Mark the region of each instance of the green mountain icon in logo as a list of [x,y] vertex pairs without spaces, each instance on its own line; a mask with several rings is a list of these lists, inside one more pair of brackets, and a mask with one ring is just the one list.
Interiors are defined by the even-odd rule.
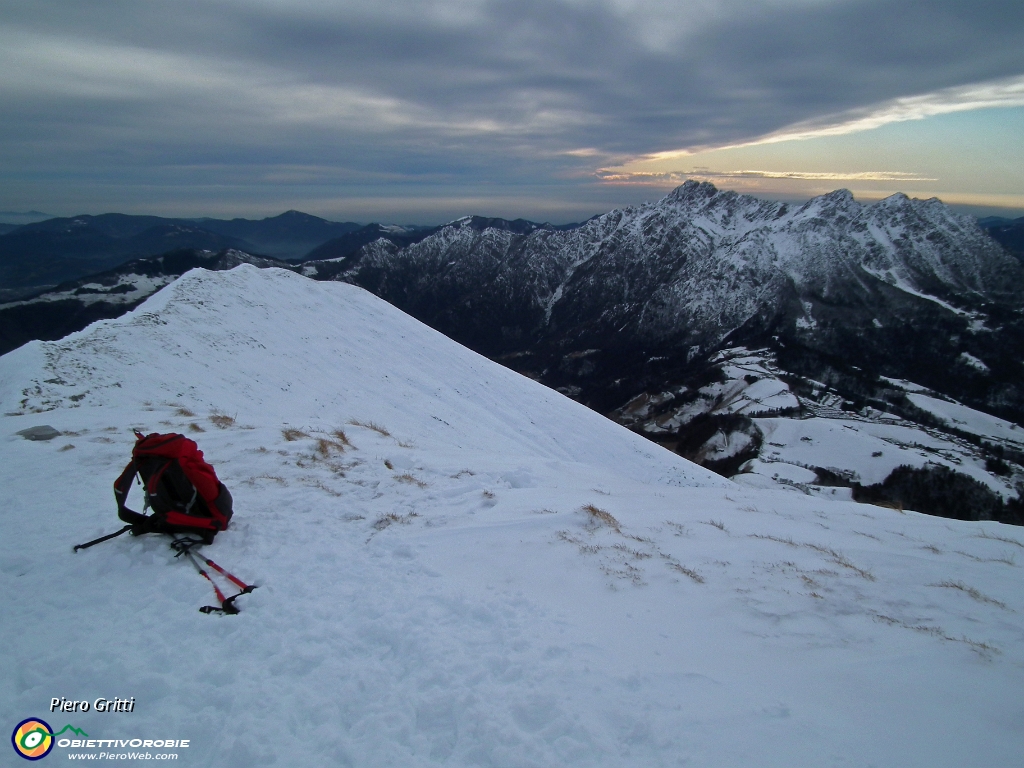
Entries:
[[88,734],[82,730],[74,727],[69,724],[67,724],[62,730],[52,735],[55,737],[60,735],[70,730],[73,733],[81,737],[88,738]]

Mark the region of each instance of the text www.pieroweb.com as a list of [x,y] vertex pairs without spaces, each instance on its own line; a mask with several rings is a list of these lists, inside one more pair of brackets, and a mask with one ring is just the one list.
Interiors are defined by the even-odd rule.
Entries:
[[173,753],[128,752],[118,753],[109,753],[105,752],[95,753],[78,753],[70,752],[67,759],[74,760],[178,760],[178,753]]

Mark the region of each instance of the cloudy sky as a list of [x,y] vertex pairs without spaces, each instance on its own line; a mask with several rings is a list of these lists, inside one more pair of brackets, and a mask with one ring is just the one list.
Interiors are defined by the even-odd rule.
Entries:
[[1024,4],[1018,0],[514,0],[0,0],[0,211],[40,210],[57,215],[117,211],[190,216],[264,216],[294,208],[341,220],[435,223],[470,213],[566,222],[661,195],[687,178],[708,178],[720,187],[793,200],[845,186],[867,201],[898,190],[991,212],[1024,213]]

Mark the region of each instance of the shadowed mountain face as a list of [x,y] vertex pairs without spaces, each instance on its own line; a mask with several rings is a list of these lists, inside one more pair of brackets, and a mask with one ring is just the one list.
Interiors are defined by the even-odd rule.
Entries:
[[384,225],[373,223],[326,241],[308,253],[306,261],[321,261],[345,259],[354,255],[364,246],[381,239],[400,247],[417,243],[438,229],[434,227],[405,227]]
[[[404,227],[392,225],[382,225],[373,223],[325,243],[309,253],[305,261],[347,260],[344,264],[331,267],[323,265],[319,272],[325,275],[333,270],[333,274],[346,270],[357,260],[362,247],[380,240],[400,248],[418,243],[446,227]],[[480,232],[490,229],[524,235],[543,229],[569,230],[579,226],[574,224],[555,227],[549,224],[540,224],[523,219],[509,220],[487,217],[469,216],[445,226],[454,226]]]
[[1024,217],[1011,220],[997,217],[991,217],[979,220],[979,224],[990,236],[1004,247],[1006,251],[1024,263]]

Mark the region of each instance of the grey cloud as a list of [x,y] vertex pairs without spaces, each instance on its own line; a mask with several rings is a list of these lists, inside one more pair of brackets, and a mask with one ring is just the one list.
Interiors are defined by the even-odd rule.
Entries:
[[[6,118],[0,124],[0,172],[14,191],[28,178],[36,190],[61,172],[159,185],[170,175],[188,179],[187,168],[238,168],[231,176],[280,185],[278,168],[320,166],[339,196],[362,193],[371,176],[374,190],[414,195],[419,185],[435,190],[500,185],[570,191],[599,163],[585,156],[564,154],[580,147],[618,156],[745,141],[802,121],[912,94],[1024,73],[1024,4],[1013,2],[962,3],[958,0],[759,3],[722,1],[703,14],[684,3],[621,4],[548,0],[465,3],[445,16],[445,3],[197,2],[1,1],[6,40],[23,41],[0,56],[23,57],[0,78]],[[28,55],[39,40],[55,53],[42,65]],[[18,207],[21,201],[2,199],[3,207]],[[46,199],[22,202],[44,208]]]

